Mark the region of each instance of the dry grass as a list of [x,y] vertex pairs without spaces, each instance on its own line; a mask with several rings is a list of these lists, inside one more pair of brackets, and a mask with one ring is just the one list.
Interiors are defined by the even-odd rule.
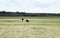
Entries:
[[[25,22],[25,19],[23,23],[20,18],[17,19],[17,18],[14,19],[10,17],[10,19],[7,18],[7,19],[2,18],[0,19],[0,38],[60,38],[60,19],[47,19],[45,18],[45,19],[31,18],[29,23]],[[5,17],[6,18],[6,17]]]

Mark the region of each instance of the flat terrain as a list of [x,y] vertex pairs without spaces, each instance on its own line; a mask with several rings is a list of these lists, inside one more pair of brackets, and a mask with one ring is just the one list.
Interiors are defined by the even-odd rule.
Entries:
[[[60,17],[24,17],[25,19],[22,23],[21,17],[0,17],[0,38],[60,38]],[[24,21],[28,18],[30,22],[28,22]]]

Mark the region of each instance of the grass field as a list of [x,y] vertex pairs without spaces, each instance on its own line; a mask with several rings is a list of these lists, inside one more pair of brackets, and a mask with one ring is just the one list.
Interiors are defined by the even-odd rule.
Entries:
[[[22,23],[21,17],[0,17],[0,38],[60,38],[60,17],[24,17],[25,19]],[[27,23],[25,20],[27,19],[28,18],[30,22]]]

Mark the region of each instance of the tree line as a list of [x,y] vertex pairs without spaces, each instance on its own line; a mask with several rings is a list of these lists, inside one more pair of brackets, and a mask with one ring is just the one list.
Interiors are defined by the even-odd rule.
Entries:
[[0,16],[60,16],[60,13],[56,14],[57,13],[32,13],[20,12],[12,12],[0,11]]

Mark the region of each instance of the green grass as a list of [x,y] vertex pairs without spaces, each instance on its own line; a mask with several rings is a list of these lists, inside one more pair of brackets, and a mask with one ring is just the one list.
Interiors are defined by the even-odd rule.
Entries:
[[[60,38],[60,17],[24,17],[26,19],[22,22],[21,18],[23,17],[1,17],[0,17],[0,38]],[[30,22],[27,23],[25,20],[27,19],[28,18]]]

